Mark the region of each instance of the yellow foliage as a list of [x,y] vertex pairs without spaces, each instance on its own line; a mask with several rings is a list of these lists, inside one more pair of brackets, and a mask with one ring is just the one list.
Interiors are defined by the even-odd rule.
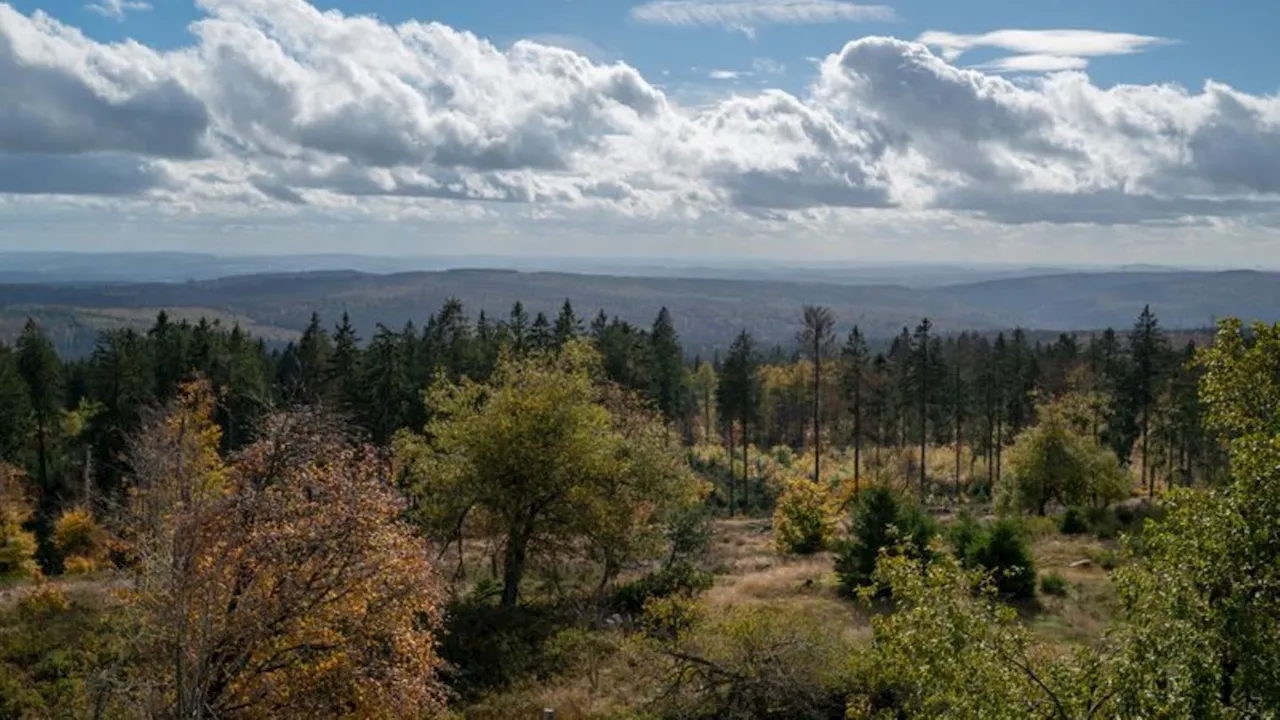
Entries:
[[773,528],[776,546],[781,553],[811,554],[826,549],[833,537],[836,525],[837,511],[830,488],[824,484],[815,483],[807,478],[793,476],[787,483],[786,489],[778,501],[773,518]]
[[[69,572],[72,559],[78,559],[77,568],[96,567],[97,563],[106,553],[107,539],[106,533],[93,517],[89,510],[82,508],[74,508],[64,512],[55,523],[53,534],[54,546],[62,556]],[[80,572],[92,571],[80,569]]]
[[[264,427],[264,438],[225,464],[208,454],[200,476],[172,480],[168,475],[139,477],[144,518],[158,510],[158,524],[142,528],[137,607],[146,621],[149,656],[160,662],[151,712],[166,716],[189,716],[196,713],[243,717],[301,716],[374,718],[431,716],[444,705],[434,633],[441,621],[442,590],[426,546],[403,521],[404,501],[385,480],[385,465],[375,449],[354,445],[333,431],[319,415],[301,411]],[[159,447],[193,429],[187,409],[179,405],[149,431],[160,434]],[[215,686],[191,681],[205,672],[221,678]],[[144,461],[142,469],[163,471],[171,465]],[[217,477],[217,494],[199,492],[210,487],[209,474]]]
[[81,575],[95,572],[99,567],[99,562],[89,557],[74,555],[65,558],[63,562],[64,573],[68,575]]
[[58,586],[42,582],[21,599],[18,604],[19,611],[24,617],[34,620],[41,620],[67,611],[70,607],[70,603],[65,593]]
[[34,558],[37,547],[36,539],[32,533],[25,531],[22,526],[32,518],[32,509],[25,492],[23,472],[7,465],[0,464],[0,579],[25,579],[39,576],[40,572]]

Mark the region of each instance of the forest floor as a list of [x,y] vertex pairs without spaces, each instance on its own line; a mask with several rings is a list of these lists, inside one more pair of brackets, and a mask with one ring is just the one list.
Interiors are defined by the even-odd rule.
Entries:
[[[854,646],[871,640],[871,610],[839,594],[830,552],[803,557],[781,555],[774,548],[770,519],[716,519],[707,560],[708,569],[715,573],[715,584],[700,597],[704,607],[711,611],[762,604],[820,620],[832,633],[839,633]],[[1038,595],[1038,599],[1021,604],[1018,611],[1036,638],[1050,645],[1065,648],[1097,639],[1114,613],[1116,598],[1109,571],[1119,556],[1117,543],[1088,535],[1068,536],[1059,534],[1049,523],[1041,523],[1032,546],[1040,576],[1055,572],[1068,582],[1065,596]],[[557,720],[614,717],[645,691],[624,653],[606,654],[592,666],[507,691],[464,710],[463,718],[537,717],[540,708],[555,708]]]

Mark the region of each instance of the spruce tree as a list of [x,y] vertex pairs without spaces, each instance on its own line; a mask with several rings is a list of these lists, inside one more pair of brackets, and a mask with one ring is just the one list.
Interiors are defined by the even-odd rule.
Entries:
[[570,300],[566,298],[563,303],[554,325],[553,334],[554,347],[558,349],[563,347],[571,340],[583,334],[584,330],[581,322],[575,314]]
[[297,397],[306,404],[313,404],[320,401],[326,395],[330,357],[333,351],[333,345],[329,335],[322,326],[318,313],[313,313],[308,324],[297,345],[298,371],[297,380],[298,384]]
[[663,307],[655,320],[649,337],[650,341],[653,372],[653,387],[652,394],[660,411],[668,423],[674,423],[683,417],[685,411],[684,402],[687,395],[687,384],[682,347],[667,308]]
[[51,341],[38,324],[29,318],[17,342],[17,367],[27,387],[35,442],[36,483],[39,494],[37,513],[37,534],[42,541],[47,541],[52,521],[56,517],[63,490],[61,479],[56,476],[54,468],[54,457],[60,437],[65,398],[63,366]]
[[359,415],[361,403],[360,380],[362,355],[359,346],[360,339],[357,335],[348,314],[344,312],[341,322],[336,328],[333,337],[333,351],[328,365],[327,386],[331,395],[330,405],[342,413],[353,418]]
[[365,352],[361,385],[365,390],[362,417],[375,445],[387,445],[397,430],[404,426],[408,419],[412,391],[400,335],[379,324]]
[[0,463],[6,463],[17,466],[22,465],[27,452],[30,432],[32,428],[32,416],[29,391],[18,367],[17,353],[0,341]]
[[1138,431],[1141,447],[1141,478],[1150,498],[1154,496],[1154,477],[1150,472],[1148,457],[1148,444],[1151,416],[1165,372],[1164,368],[1168,351],[1167,342],[1156,318],[1148,305],[1144,307],[1129,336],[1129,349],[1131,374],[1126,388],[1131,408],[1137,413]]
[[868,361],[868,351],[865,339],[858,327],[854,326],[847,338],[842,351],[842,390],[852,421],[852,438],[854,450],[854,472],[855,494],[860,488],[862,450],[864,431],[863,427],[864,413],[863,401],[865,390]]
[[920,501],[924,502],[926,494],[927,468],[927,436],[931,393],[934,392],[933,379],[933,367],[934,361],[930,339],[932,324],[928,318],[924,318],[916,328],[911,340],[912,366],[912,387],[915,399],[918,423],[919,461],[919,487]]
[[521,302],[517,301],[512,308],[508,325],[510,331],[513,347],[517,354],[522,354],[528,350],[530,326],[528,315]]
[[724,361],[716,391],[719,414],[728,431],[729,445],[729,487],[730,513],[734,511],[735,459],[733,426],[736,420],[741,430],[740,440],[743,450],[743,505],[749,507],[749,460],[748,453],[750,433],[758,418],[761,395],[759,372],[759,361],[753,337],[744,329],[737,337]]
[[555,345],[555,337],[551,326],[545,313],[538,312],[530,328],[529,335],[529,342],[530,348],[536,351],[547,351],[553,349]]
[[817,306],[805,305],[802,312],[802,329],[797,336],[798,343],[809,356],[813,366],[812,418],[814,457],[814,482],[821,482],[821,398],[822,393],[821,374],[823,362],[831,355],[835,344],[834,320],[828,308]]

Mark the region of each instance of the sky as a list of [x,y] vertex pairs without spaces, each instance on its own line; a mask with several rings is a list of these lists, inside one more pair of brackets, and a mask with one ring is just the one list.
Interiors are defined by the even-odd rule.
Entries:
[[860,4],[838,0],[315,0],[0,0],[0,250],[184,250],[233,253],[489,254],[800,261],[1126,263],[1280,267],[1280,4],[1265,0],[1213,4],[1196,0],[1076,0],[1071,3],[929,0]]

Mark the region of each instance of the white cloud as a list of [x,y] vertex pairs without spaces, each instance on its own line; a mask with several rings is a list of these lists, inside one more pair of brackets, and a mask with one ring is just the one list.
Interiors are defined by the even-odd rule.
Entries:
[[133,11],[147,11],[152,9],[151,3],[140,0],[98,0],[84,6],[89,10],[105,16],[119,20],[123,20],[127,13]]
[[1084,69],[1090,57],[1134,54],[1174,42],[1166,38],[1126,33],[1071,29],[1045,29],[1039,30],[1003,29],[980,34],[959,34],[941,31],[925,31],[916,40],[936,50],[943,59],[953,62],[966,52],[975,48],[994,48],[1011,52],[1015,55],[975,66],[980,69],[1002,72],[1048,72]]
[[1056,72],[1071,70],[1084,70],[1088,64],[1087,58],[1062,55],[1028,54],[1003,57],[989,62],[973,65],[974,69],[1014,73],[1033,73]]
[[744,32],[750,37],[754,37],[754,29],[765,25],[876,21],[891,21],[897,17],[891,7],[880,5],[865,5],[839,0],[657,0],[634,6],[630,12],[632,19],[645,23],[678,26],[717,26]]
[[712,70],[708,75],[709,78],[715,80],[734,80],[741,77],[745,74],[741,71],[721,70]]
[[991,47],[1021,54],[1036,54],[1080,57],[1131,54],[1172,42],[1164,38],[1126,33],[1063,29],[1034,30],[1004,29],[986,33],[968,35],[928,30],[918,38],[918,42],[940,49],[943,58],[952,62],[964,52],[977,47]]
[[752,62],[752,70],[757,73],[767,75],[775,75],[784,73],[786,69],[785,65],[775,60],[768,58],[755,58]]
[[[237,216],[438,223],[454,217],[476,224],[471,235],[514,238],[565,223],[646,235],[688,226],[709,237],[745,239],[748,227],[786,239],[808,234],[838,242],[871,242],[859,228],[896,238],[893,228],[982,223],[1003,233],[1030,226],[1163,227],[1233,223],[1250,238],[1272,231],[1280,214],[1280,100],[1211,82],[1197,92],[1166,85],[1096,86],[1063,59],[1102,51],[1057,44],[1047,59],[1009,61],[1061,72],[1016,83],[978,69],[957,67],[919,43],[879,37],[857,39],[822,60],[811,86],[799,93],[766,90],[704,96],[696,103],[678,101],[626,64],[595,62],[571,50],[526,41],[503,48],[435,22],[389,25],[376,19],[321,12],[300,0],[198,0],[205,16],[192,26],[192,46],[161,52],[133,42],[102,44],[40,13],[28,17],[0,3],[0,217],[33,203],[201,218]],[[740,74],[781,70],[761,60]]]

